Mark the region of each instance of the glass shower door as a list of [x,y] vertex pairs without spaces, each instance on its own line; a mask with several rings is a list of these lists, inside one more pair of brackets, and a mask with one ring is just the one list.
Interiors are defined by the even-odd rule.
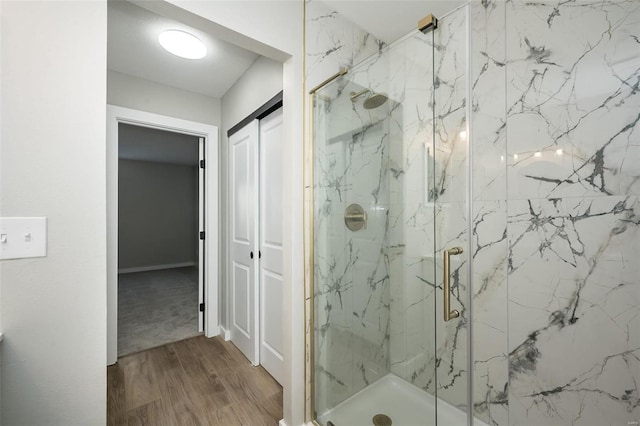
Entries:
[[[371,425],[375,416],[378,422],[384,415],[394,418],[390,411],[379,406],[389,403],[386,393],[391,376],[392,283],[393,279],[390,223],[392,172],[390,164],[392,154],[391,119],[397,106],[386,88],[372,88],[370,82],[355,68],[349,74],[336,80],[313,94],[313,164],[314,186],[313,190],[314,238],[313,290],[314,358],[314,410],[317,421],[323,425]],[[369,66],[372,75],[387,75],[386,60]]]
[[437,391],[438,402],[437,425],[462,425],[467,423],[472,408],[469,403],[469,326],[471,317],[469,296],[470,284],[469,198],[470,180],[469,172],[470,134],[468,127],[468,69],[467,40],[468,34],[467,5],[447,15],[433,33],[434,51],[434,102],[435,188],[436,281],[438,288],[436,302],[437,319],[436,323]]

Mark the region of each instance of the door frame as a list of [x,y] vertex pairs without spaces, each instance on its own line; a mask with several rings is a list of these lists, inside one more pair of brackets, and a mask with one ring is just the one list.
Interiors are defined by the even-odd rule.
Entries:
[[204,332],[207,337],[217,336],[219,332],[219,201],[219,140],[218,127],[211,125],[107,104],[107,145],[106,160],[107,182],[107,313],[107,366],[117,362],[118,260],[118,124],[122,123],[191,135],[205,139],[205,215],[205,280],[204,284],[205,304]]

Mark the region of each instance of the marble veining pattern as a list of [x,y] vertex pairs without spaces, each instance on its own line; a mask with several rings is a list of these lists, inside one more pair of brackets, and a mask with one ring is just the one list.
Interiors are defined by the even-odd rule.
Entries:
[[638,261],[640,212],[637,196],[603,197],[525,200],[509,202],[509,334],[510,414],[517,424],[625,424],[638,418],[640,414],[640,394],[637,386],[640,381],[640,290]]
[[344,17],[320,0],[306,0],[306,44],[305,48],[306,62],[306,81],[307,91],[316,86],[343,67],[351,68],[382,49],[386,44]]
[[506,96],[508,183],[508,267],[509,424],[528,425],[553,424],[626,424],[640,419],[638,385],[640,381],[638,300],[640,293],[638,210],[637,200],[639,167],[640,71],[640,3],[634,1],[507,2],[506,6],[507,37],[506,58],[507,89]]
[[473,308],[472,319],[473,375],[472,404],[475,417],[491,425],[507,425],[509,417],[508,379],[508,330],[507,235],[507,170],[506,166],[507,144],[507,131],[505,111],[506,98],[505,1],[474,1],[470,3],[471,61],[471,112],[470,121],[471,144],[470,163],[472,175],[471,194],[473,199],[471,216],[472,222],[470,251],[472,259],[472,298]]
[[640,189],[640,170],[637,166],[640,156],[640,103],[638,94],[640,82],[639,50],[640,4],[632,0],[555,2],[554,1],[508,2],[506,20],[511,24],[507,26],[507,124],[509,135],[509,197],[515,199],[543,197],[548,198],[637,194]]

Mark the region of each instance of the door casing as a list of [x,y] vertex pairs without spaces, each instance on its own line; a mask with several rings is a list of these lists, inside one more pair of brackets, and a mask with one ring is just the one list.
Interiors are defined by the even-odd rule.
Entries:
[[205,277],[204,287],[206,300],[204,331],[207,338],[219,335],[219,221],[218,217],[219,203],[219,141],[218,128],[215,126],[107,104],[107,153],[106,157],[107,173],[107,302],[107,366],[117,362],[117,308],[118,292],[117,288],[118,266],[118,124],[122,123],[191,135],[205,139],[206,190],[204,210],[205,210]]

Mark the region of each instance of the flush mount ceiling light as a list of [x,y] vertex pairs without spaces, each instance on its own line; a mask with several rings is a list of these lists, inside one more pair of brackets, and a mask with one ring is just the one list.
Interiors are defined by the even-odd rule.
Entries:
[[193,59],[200,59],[205,57],[207,53],[207,48],[198,38],[191,34],[180,30],[166,30],[159,34],[158,40],[162,47],[171,53],[182,58]]

